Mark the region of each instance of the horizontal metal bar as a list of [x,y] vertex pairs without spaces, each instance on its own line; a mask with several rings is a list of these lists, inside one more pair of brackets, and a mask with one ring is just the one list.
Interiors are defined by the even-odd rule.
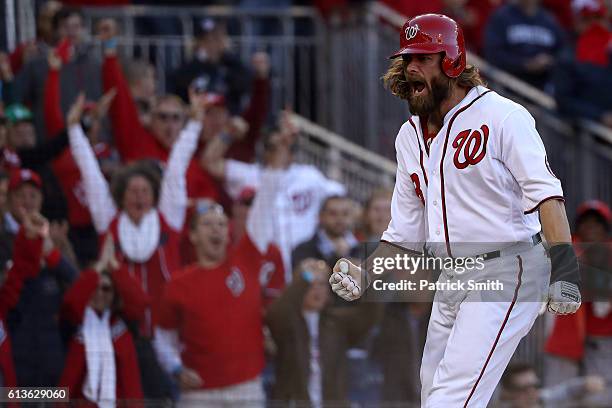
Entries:
[[397,166],[396,163],[347,140],[343,137],[334,133],[327,129],[322,127],[299,115],[291,113],[291,117],[297,127],[305,133],[319,140],[324,144],[326,144],[358,159],[363,161],[372,166],[390,174],[395,175]]

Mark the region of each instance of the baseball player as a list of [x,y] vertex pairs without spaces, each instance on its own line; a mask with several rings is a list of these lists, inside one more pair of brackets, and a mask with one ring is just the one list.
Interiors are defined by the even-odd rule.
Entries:
[[[560,182],[548,166],[545,149],[536,128],[534,119],[524,107],[486,88],[475,67],[466,64],[466,53],[462,31],[455,21],[443,15],[427,14],[408,19],[400,34],[400,50],[391,56],[391,66],[383,78],[386,86],[394,95],[408,102],[412,115],[400,129],[396,139],[398,169],[392,201],[392,219],[377,249],[368,259],[363,270],[346,259],[338,260],[330,280],[333,291],[346,300],[357,299],[378,278],[372,271],[372,259],[395,253],[398,248],[416,258],[426,251],[427,256],[453,258],[470,256],[482,260],[483,267],[469,277],[480,283],[495,276],[505,286],[504,295],[466,289],[436,290],[421,367],[421,407],[485,407],[521,339],[529,332],[545,300],[549,311],[556,314],[574,313],[581,303],[578,266],[572,246]],[[463,280],[455,268],[441,268],[437,283]],[[542,242],[544,237],[550,248],[547,253]],[[463,243],[481,243],[479,249]]]

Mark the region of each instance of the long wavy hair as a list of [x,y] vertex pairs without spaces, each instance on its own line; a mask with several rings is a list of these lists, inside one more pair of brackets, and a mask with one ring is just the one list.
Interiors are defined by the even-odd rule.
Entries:
[[[382,78],[384,86],[395,96],[407,101],[410,93],[410,87],[405,76],[404,63],[402,58],[394,58],[390,64],[389,68]],[[456,82],[458,86],[468,89],[479,85],[486,86],[486,82],[481,78],[479,70],[477,67],[468,64],[462,73],[456,78],[450,78],[451,80]]]

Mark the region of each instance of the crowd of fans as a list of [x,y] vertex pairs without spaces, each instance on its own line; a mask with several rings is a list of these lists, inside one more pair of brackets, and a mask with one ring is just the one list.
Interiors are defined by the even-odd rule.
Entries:
[[[121,59],[117,24],[109,18],[98,22],[94,34],[104,50],[101,63],[87,43],[80,11],[49,0],[39,9],[36,40],[21,45],[10,55],[0,54],[2,105],[0,120],[0,386],[64,386],[72,396],[105,407],[119,400],[177,400],[181,406],[266,400],[307,401],[318,407],[325,401],[418,402],[418,370],[429,311],[428,303],[349,303],[332,296],[327,282],[333,265],[341,257],[363,257],[363,242],[377,242],[390,220],[391,191],[376,190],[365,204],[352,201],[343,185],[326,177],[315,167],[294,161],[298,132],[287,112],[270,112],[270,61],[267,53],[257,52],[247,64],[232,53],[224,23],[207,18],[198,24],[193,57],[174,72],[157,73],[149,61]],[[592,83],[591,88],[564,79],[555,87],[561,108],[608,122],[612,106],[602,85],[608,65],[605,16],[588,1],[575,2],[576,26],[563,28],[535,0],[522,0],[504,5],[470,0],[440,4],[443,9],[465,22],[468,34],[489,59],[538,86],[546,88],[561,70],[601,69],[600,79],[582,73],[579,79]],[[501,406],[534,407],[536,403],[592,397],[611,402],[612,308],[607,299],[586,303],[577,316],[557,318],[547,345],[546,388],[538,391],[539,381],[530,365],[511,366],[501,385],[499,399]],[[578,212],[575,241],[588,243],[581,253],[583,263],[597,270],[610,271],[609,231],[612,215],[604,203],[588,202]],[[561,64],[570,29],[578,30],[575,57]],[[162,94],[156,87],[157,75],[166,75],[169,93]],[[531,389],[533,398],[520,406],[518,402]],[[576,92],[596,106],[587,108]]]

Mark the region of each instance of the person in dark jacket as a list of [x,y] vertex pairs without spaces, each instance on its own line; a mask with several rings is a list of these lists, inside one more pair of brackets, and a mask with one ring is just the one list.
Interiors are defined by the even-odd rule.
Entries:
[[308,258],[302,261],[297,268],[292,282],[278,299],[269,306],[266,318],[267,323],[277,348],[275,363],[276,379],[271,399],[301,404],[308,403],[312,406],[319,407],[328,403],[334,407],[347,406],[348,366],[347,350],[363,340],[378,317],[377,305],[360,302],[349,308],[340,308],[332,306],[329,288],[327,284],[332,269],[321,259]]
[[540,6],[540,0],[514,0],[502,6],[491,15],[485,31],[484,42],[484,56],[491,63],[513,74],[535,86],[543,89],[548,85],[556,57],[563,46],[564,40],[562,29],[554,18]]
[[612,128],[612,93],[608,90],[612,89],[612,66],[601,66],[590,63],[584,63],[577,61],[573,55],[564,54],[556,68],[554,76],[555,95],[559,110],[562,115],[574,119],[589,119]]
[[243,106],[243,98],[248,95],[252,82],[251,75],[247,67],[241,62],[239,58],[228,50],[229,40],[225,25],[207,17],[198,23],[196,27],[194,58],[184,64],[171,74],[168,82],[170,86],[170,92],[177,94],[186,101],[188,100],[188,89],[194,79],[201,78],[207,82],[212,92],[226,95],[229,109],[232,114],[241,114]]
[[[13,342],[13,353],[19,386],[43,387],[56,385],[64,362],[64,348],[57,316],[62,300],[64,290],[75,278],[76,270],[55,247],[51,238],[46,237],[43,247],[43,264],[37,277],[25,282],[19,302],[7,317],[7,326]],[[42,181],[37,174],[29,170],[22,169],[13,172],[9,181],[8,210],[5,214],[1,242],[3,250],[10,250],[16,235],[25,217],[40,212],[43,200],[41,191]]]
[[[78,9],[72,8],[65,8],[55,14],[53,21],[53,29],[60,42],[56,45],[61,48],[64,61],[60,74],[60,80],[62,92],[61,105],[62,109],[65,113],[80,92],[84,92],[89,100],[96,100],[102,95],[101,66],[91,47],[84,43],[85,33],[82,15]],[[48,67],[46,52],[26,63],[15,78],[15,97],[16,101],[32,106],[37,137],[42,141],[45,135],[44,116],[44,82],[47,77]]]
[[356,256],[358,252],[358,242],[351,230],[353,211],[353,203],[350,198],[343,196],[331,196],[324,200],[321,206],[319,214],[319,226],[313,236],[307,241],[300,244],[293,250],[292,257],[294,268],[306,258],[324,259],[328,266],[332,267],[339,258],[350,256]]

